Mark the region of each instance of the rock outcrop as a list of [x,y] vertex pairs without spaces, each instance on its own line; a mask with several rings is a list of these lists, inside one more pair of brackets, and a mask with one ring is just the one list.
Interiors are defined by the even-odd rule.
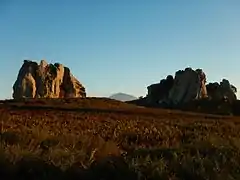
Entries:
[[236,97],[237,89],[235,86],[231,85],[229,81],[225,79],[223,79],[220,83],[220,84],[216,82],[214,83],[210,83],[206,85],[207,90],[209,98],[213,100],[218,101],[224,100],[227,101],[232,102],[236,100],[237,100],[237,95]]
[[153,84],[147,87],[148,91],[147,99],[148,103],[153,104],[159,103],[159,101],[163,101],[168,99],[169,92],[172,87],[174,83],[174,79],[173,76],[170,75],[165,78],[167,79],[162,79],[160,82],[160,83]]
[[29,60],[25,60],[19,72],[16,80],[13,86],[13,99],[24,98],[56,98],[79,97],[86,97],[85,87],[72,75],[69,68],[65,67],[61,64],[57,63],[53,64],[49,64],[43,60],[39,64],[35,62]]
[[165,79],[161,80],[160,83],[154,84],[147,87],[148,91],[147,99],[149,103],[161,103],[161,102],[169,104],[175,104],[184,103],[194,99],[197,99],[207,97],[206,86],[205,87],[206,78],[205,74],[201,69],[193,70],[190,68],[186,68],[185,70],[181,70],[176,72],[175,74],[175,78],[172,78],[174,77],[170,75]]
[[230,84],[228,80],[224,79],[219,83],[221,84],[215,83],[210,83],[206,85],[206,76],[202,69],[198,69],[194,70],[190,68],[186,68],[185,70],[180,70],[176,72],[174,78],[170,75],[165,79],[161,80],[160,83],[154,84],[147,87],[148,91],[146,98],[146,104],[150,105],[159,104],[177,105],[187,103],[193,100],[206,99],[219,101],[224,99],[230,102],[237,100],[236,94],[237,90],[234,86]]
[[168,102],[172,104],[176,104],[185,103],[190,101],[196,99],[206,98],[207,96],[206,86],[205,85],[206,81],[206,77],[204,72],[200,69],[193,70],[190,68],[186,68],[184,71],[180,70],[175,73],[175,78],[173,87],[170,90],[168,98]]
[[170,74],[166,79],[161,80],[160,83],[153,84],[147,87],[148,91],[146,96],[133,101],[129,101],[126,103],[134,104],[139,106],[150,107],[156,107],[171,109],[176,109],[184,111],[190,111],[195,112],[212,114],[229,115],[240,115],[240,100],[238,100],[236,95],[237,91],[236,87],[230,84],[228,80],[224,79],[219,83],[210,83],[206,84],[206,76],[204,72],[200,69],[194,70],[190,68],[186,68],[185,70],[176,71],[174,79]]

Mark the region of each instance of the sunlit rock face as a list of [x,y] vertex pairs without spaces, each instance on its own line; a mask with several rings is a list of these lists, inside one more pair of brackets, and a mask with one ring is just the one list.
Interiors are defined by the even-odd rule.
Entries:
[[165,79],[161,80],[160,83],[154,84],[148,86],[148,93],[147,98],[149,102],[149,103],[154,102],[164,102],[170,104],[175,104],[184,103],[194,99],[206,98],[207,96],[207,92],[205,84],[206,82],[206,75],[201,69],[193,70],[191,68],[187,68],[184,70],[180,70],[175,73],[175,77],[173,78],[174,77],[170,75]]
[[78,97],[82,98],[86,97],[85,87],[72,75],[69,68],[65,67],[61,64],[57,63],[53,64],[48,64],[45,60],[41,60],[39,64],[36,62],[28,60],[24,60],[23,64],[18,73],[17,79],[13,86],[13,99],[24,98],[55,98]]

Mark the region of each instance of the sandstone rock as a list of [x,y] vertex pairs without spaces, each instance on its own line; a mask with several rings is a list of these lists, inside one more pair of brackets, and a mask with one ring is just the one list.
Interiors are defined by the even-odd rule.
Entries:
[[36,75],[37,64],[31,61],[25,60],[23,65],[19,71],[17,79],[14,84],[13,87],[13,98],[27,98],[35,96],[36,90],[36,83],[34,79],[35,79]]
[[55,98],[78,97],[86,97],[85,89],[82,85],[71,73],[69,68],[65,67],[61,64],[57,63],[53,64],[48,64],[46,61],[42,60],[39,65],[35,62],[30,61],[25,59],[24,62],[18,74],[17,80],[15,82],[13,86],[13,99],[20,98]]
[[64,76],[62,86],[62,90],[61,94],[65,97],[86,97],[85,89],[75,77],[70,73],[70,69],[66,67],[64,67]]

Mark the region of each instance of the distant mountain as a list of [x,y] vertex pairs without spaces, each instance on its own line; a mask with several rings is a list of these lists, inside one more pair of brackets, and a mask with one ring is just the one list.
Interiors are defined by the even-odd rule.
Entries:
[[123,93],[117,93],[112,95],[108,98],[117,100],[122,101],[131,101],[137,99],[137,97],[127,94]]

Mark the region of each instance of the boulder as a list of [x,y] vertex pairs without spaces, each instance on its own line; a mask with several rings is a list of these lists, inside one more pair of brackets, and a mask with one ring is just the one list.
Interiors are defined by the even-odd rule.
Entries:
[[73,97],[71,98],[78,97],[86,97],[85,89],[81,83],[72,75],[69,68],[65,67],[61,64],[57,63],[53,64],[49,64],[44,60],[41,61],[39,65],[35,62],[29,60],[25,60],[19,72],[16,80],[13,86],[13,99],[24,98],[62,98]]
[[160,83],[153,84],[147,87],[148,90],[147,99],[149,103],[159,103],[159,101],[163,101],[167,99],[169,94],[169,92],[172,87],[174,83],[174,80],[172,75],[168,75],[166,78],[161,80]]
[[231,102],[236,101],[237,99],[236,92],[237,94],[237,88],[235,86],[231,85],[229,81],[225,79],[223,79],[220,83],[220,84],[216,82],[214,83],[210,83],[206,85],[207,90],[209,98],[216,101],[221,101],[223,100]]

